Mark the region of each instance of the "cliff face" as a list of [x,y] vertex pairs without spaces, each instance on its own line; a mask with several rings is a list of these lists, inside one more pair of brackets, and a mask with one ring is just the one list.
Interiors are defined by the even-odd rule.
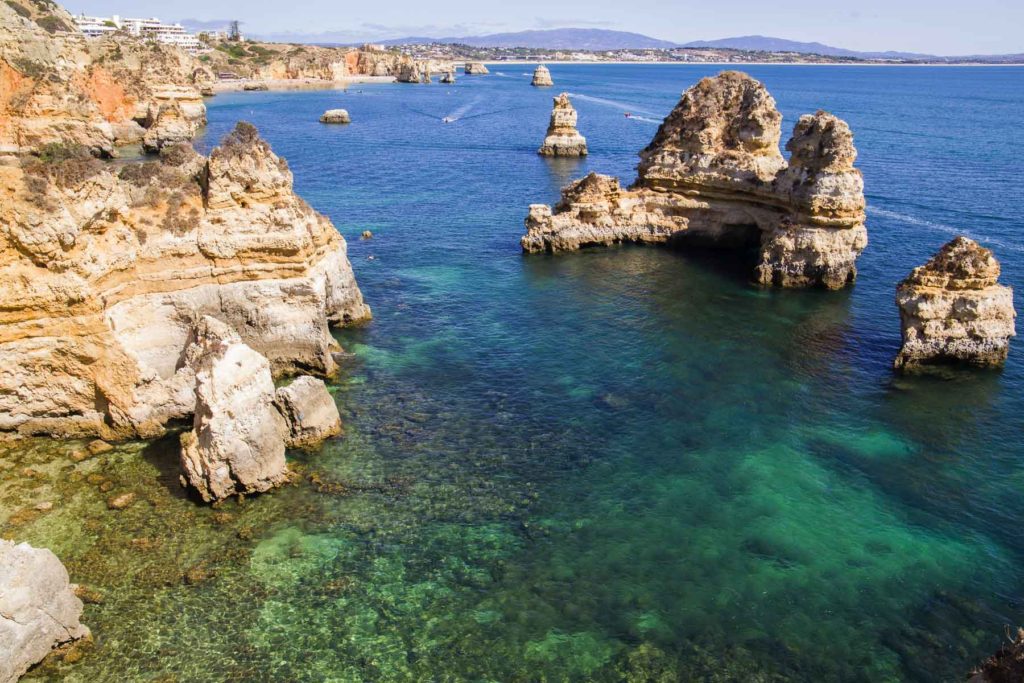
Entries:
[[545,156],[585,156],[587,152],[586,139],[576,130],[577,113],[572,105],[567,93],[563,93],[554,99],[554,104],[545,139],[538,153]]
[[792,154],[788,164],[779,149],[782,119],[771,96],[761,83],[739,72],[726,72],[692,86],[662,124],[652,142],[641,153],[636,184],[625,191],[614,178],[593,175],[567,187],[554,211],[543,205],[531,206],[522,243],[524,251],[563,251],[591,245],[631,242],[684,244],[690,242],[731,247],[758,246],[759,254],[754,277],[759,284],[792,287],[819,285],[834,289],[852,282],[856,275],[855,260],[867,244],[862,177],[853,165],[856,155],[850,130],[844,121],[824,112],[801,117],[786,148]]
[[[112,155],[117,145],[141,142],[146,135],[148,147],[157,148],[165,144],[164,131],[168,131],[170,141],[192,136],[205,121],[205,108],[196,85],[211,77],[191,56],[173,47],[147,44],[127,37],[110,37],[99,40],[87,40],[77,31],[49,31],[14,9],[10,3],[0,3],[0,155],[32,152],[52,143],[80,144],[101,155]],[[73,27],[71,16],[54,4],[50,15]]]
[[902,345],[895,362],[896,369],[913,370],[929,364],[959,362],[982,366],[1001,366],[1007,357],[1010,339],[1015,335],[1015,315],[1012,288],[998,284],[1000,265],[991,252],[970,239],[960,236],[948,243],[925,265],[915,268],[909,276],[898,285],[896,299],[901,318]]
[[335,369],[328,323],[342,324],[370,317],[347,259],[345,242],[330,223],[293,193],[291,172],[249,124],[240,124],[207,159],[183,145],[163,148],[160,161],[120,166],[87,158],[23,160],[21,166],[0,166],[0,318],[0,430],[61,435],[150,436],[160,434],[168,420],[188,416],[195,406],[194,379],[183,365],[183,353],[201,316],[211,315],[233,327],[247,344],[267,358],[276,374],[303,370],[326,375]]

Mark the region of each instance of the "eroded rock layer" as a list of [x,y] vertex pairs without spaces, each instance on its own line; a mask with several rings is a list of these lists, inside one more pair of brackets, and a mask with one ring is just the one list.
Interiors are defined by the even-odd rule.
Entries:
[[538,153],[544,156],[587,156],[587,146],[585,137],[576,129],[577,113],[572,105],[567,92],[555,97],[551,116],[545,139]]
[[194,380],[182,358],[199,320],[210,314],[234,328],[245,343],[267,358],[276,375],[303,371],[327,375],[336,368],[332,355],[337,348],[327,326],[369,318],[346,254],[346,243],[330,222],[293,193],[291,172],[250,125],[242,123],[205,159],[186,145],[164,147],[160,161],[120,165],[88,159],[47,160],[30,158],[15,166],[0,166],[0,342],[0,431],[117,437],[159,435],[169,420],[190,416],[195,405]]
[[197,87],[212,80],[212,74],[188,54],[174,47],[118,36],[88,41],[75,27],[70,15],[58,6],[51,3],[49,18],[59,21],[63,29],[50,31],[51,23],[40,24],[18,13],[9,3],[0,3],[0,155],[32,152],[51,144],[79,144],[98,154],[113,155],[116,145],[144,142],[151,150],[192,136],[205,122],[205,107]]
[[901,319],[902,345],[895,362],[896,369],[909,370],[932,364],[959,362],[982,366],[1002,366],[1008,353],[1010,339],[1015,335],[1015,316],[1012,288],[998,284],[1000,265],[991,252],[966,237],[960,236],[949,242],[925,265],[915,268],[909,276],[898,285],[896,299]]
[[867,244],[862,176],[853,165],[856,155],[849,126],[839,118],[821,111],[800,118],[786,147],[791,154],[788,164],[779,149],[782,118],[764,85],[740,72],[726,72],[692,86],[662,124],[653,141],[640,154],[637,182],[625,191],[615,178],[593,174],[566,187],[555,209],[542,205],[531,205],[522,242],[524,251],[561,251],[622,242],[698,244],[729,247],[758,247],[755,280],[760,284],[787,287],[821,285],[835,290],[855,280],[855,260]]
[[534,86],[542,87],[553,86],[553,81],[549,69],[543,65],[538,65],[534,71],[531,84]]

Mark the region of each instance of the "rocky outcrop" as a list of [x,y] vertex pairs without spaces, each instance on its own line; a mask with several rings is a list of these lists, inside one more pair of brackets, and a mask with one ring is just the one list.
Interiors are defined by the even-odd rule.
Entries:
[[347,124],[351,122],[350,114],[344,109],[332,109],[324,112],[324,113],[320,118],[320,123],[333,124]]
[[544,65],[538,65],[535,69],[532,78],[531,85],[541,87],[553,86],[554,84],[549,69]]
[[531,206],[522,243],[524,251],[561,251],[624,242],[687,244],[758,249],[753,279],[760,284],[786,287],[823,286],[835,290],[855,280],[856,259],[867,244],[862,174],[852,165],[857,155],[847,123],[823,111],[801,117],[786,148],[791,154],[788,164],[778,147],[781,134],[781,116],[763,84],[740,72],[726,72],[692,86],[665,120],[651,143],[640,154],[637,181],[625,191],[613,177],[591,175],[566,187],[555,209],[542,205]]
[[220,500],[234,495],[264,492],[288,481],[285,457],[285,444],[289,431],[284,419],[274,404],[275,392],[269,361],[244,343],[236,332],[219,320],[206,316],[198,323],[195,343],[187,350],[187,366],[195,378],[195,408],[193,430],[181,434],[183,483],[192,486],[205,502]]
[[1015,316],[1012,288],[998,284],[1000,265],[991,252],[970,239],[960,236],[949,242],[923,266],[915,268],[909,276],[898,285],[896,298],[901,320],[902,345],[895,361],[895,368],[903,370],[919,369],[928,365],[956,362],[980,366],[1000,366],[1006,360],[1010,340],[1015,334]]
[[[33,152],[54,144],[81,145],[100,155],[113,155],[118,145],[141,142],[146,128],[157,125],[166,132],[152,134],[149,140],[159,146],[159,140],[181,137],[186,132],[193,133],[205,119],[205,109],[196,86],[204,85],[212,75],[196,59],[176,48],[119,35],[90,41],[77,31],[50,31],[15,11],[10,4],[0,3],[0,155]],[[70,15],[53,3],[46,3],[52,16],[73,26]]]
[[572,105],[567,93],[562,93],[554,99],[554,104],[545,139],[538,152],[541,156],[584,156],[588,154],[586,140],[576,129],[577,113]]
[[445,84],[454,84],[456,81],[456,79],[454,71],[448,71],[443,73],[439,80],[440,83]]
[[275,401],[278,409],[284,417],[289,431],[287,446],[291,448],[308,448],[319,444],[326,439],[341,433],[341,419],[337,406],[323,381],[309,376],[301,376],[287,386],[277,389]]
[[369,311],[355,282],[344,241],[332,224],[293,193],[291,172],[250,125],[242,123],[206,159],[185,145],[164,147],[160,161],[117,166],[90,159],[26,160],[19,166],[0,166],[0,331],[0,430],[68,436],[150,437],[162,434],[168,421],[190,417],[195,406],[194,381],[182,359],[199,320],[208,314],[230,325],[247,345],[267,358],[275,375],[334,372],[337,346],[327,327],[368,319]]
[[57,557],[50,550],[33,548],[26,543],[17,544],[0,538],[0,683],[13,683],[32,666],[43,659],[53,648],[89,636],[89,630],[79,622],[84,605],[75,594],[75,586],[69,582],[68,573]]
[[490,73],[486,66],[481,62],[468,62],[465,64],[464,71],[465,75],[486,75]]
[[143,148],[148,151],[157,152],[165,146],[190,141],[206,122],[206,110],[200,93],[196,88],[177,86],[165,86],[154,91],[146,120],[147,128],[143,138]]
[[972,671],[968,679],[968,683],[1018,683],[1024,679],[1024,629],[1018,628],[1014,637],[1007,633],[1007,642],[1002,645],[999,650],[979,667]]

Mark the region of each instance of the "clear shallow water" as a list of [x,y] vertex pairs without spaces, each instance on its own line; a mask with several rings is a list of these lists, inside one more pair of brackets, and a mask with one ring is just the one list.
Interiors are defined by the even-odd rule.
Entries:
[[[517,245],[528,203],[555,201],[560,186],[592,169],[632,179],[636,156],[684,89],[719,66],[551,66],[556,89],[531,89],[528,66],[507,65],[453,86],[355,86],[347,91],[229,94],[210,100],[206,149],[240,119],[251,120],[292,167],[298,191],[344,233],[361,287],[376,316],[371,326],[338,335],[355,357],[334,386],[348,433],[316,455],[294,454],[305,483],[218,511],[195,507],[176,490],[174,443],[126,446],[93,466],[119,486],[147,492],[146,504],[109,514],[80,466],[48,474],[63,504],[52,514],[7,522],[4,532],[54,547],[78,578],[106,594],[86,615],[99,640],[82,662],[39,670],[38,676],[91,680],[632,680],[955,680],[998,645],[1004,624],[1024,624],[1022,521],[1024,381],[1019,343],[1002,373],[956,373],[944,380],[895,378],[890,369],[899,337],[894,283],[959,231],[995,249],[1008,285],[1024,285],[1020,157],[1024,70],[1004,68],[749,67],[774,95],[784,116],[784,140],[799,114],[825,107],[849,121],[855,134],[869,202],[869,240],[856,286],[844,292],[759,291],[747,285],[747,267],[731,258],[632,247],[523,258]],[[571,91],[592,155],[581,162],[537,158],[554,94]],[[17,469],[6,475],[7,498],[28,506],[37,488]],[[41,471],[55,445],[42,442],[13,456]],[[350,110],[351,126],[320,126],[317,117],[334,106]],[[210,567],[209,576],[179,577],[195,566]]]

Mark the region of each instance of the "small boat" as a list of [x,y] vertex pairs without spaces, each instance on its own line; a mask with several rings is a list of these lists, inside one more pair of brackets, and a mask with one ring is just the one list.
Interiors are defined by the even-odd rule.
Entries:
[[444,117],[442,120],[444,124],[452,123],[456,119],[449,117]]

